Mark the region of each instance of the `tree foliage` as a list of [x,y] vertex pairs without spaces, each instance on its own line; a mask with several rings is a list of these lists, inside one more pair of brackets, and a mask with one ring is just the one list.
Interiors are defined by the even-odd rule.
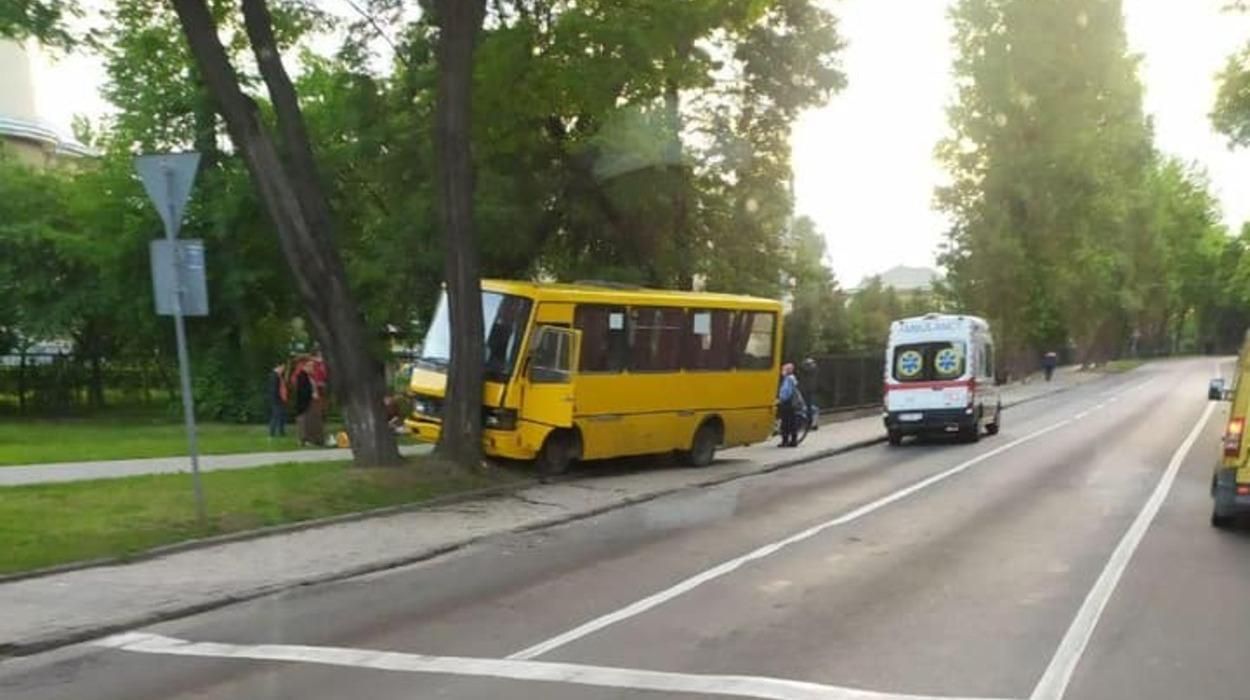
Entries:
[[0,36],[19,40],[34,39],[48,46],[70,47],[77,39],[67,26],[67,21],[81,15],[81,9],[79,3],[72,0],[7,0],[0,4]]
[[[794,277],[795,241],[788,237],[791,124],[801,110],[825,102],[846,83],[837,61],[843,44],[833,15],[818,0],[577,0],[501,0],[488,3],[473,70],[474,217],[484,275],[519,278],[609,279],[780,296],[782,272]],[[88,166],[26,177],[52,177],[51,195],[25,199],[40,230],[37,245],[58,248],[23,270],[25,280],[72,274],[77,288],[49,301],[64,308],[33,311],[42,300],[0,300],[0,327],[32,337],[91,336],[90,343],[107,354],[168,357],[168,330],[153,314],[147,280],[147,243],[161,228],[132,172],[130,158],[140,151],[196,149],[205,155],[184,226],[184,236],[206,238],[212,317],[189,322],[200,411],[209,418],[251,419],[261,409],[257,377],[294,343],[308,342],[303,308],[241,154],[233,145],[168,3],[110,0],[87,44],[105,67],[104,95],[116,110],[81,133],[101,155]],[[269,0],[277,44],[292,73],[320,178],[336,223],[335,241],[366,324],[372,330],[393,329],[405,340],[419,340],[442,279],[443,240],[436,207],[434,120],[438,27],[400,0],[361,0],[365,17],[338,20],[303,0]],[[253,57],[237,0],[206,2],[242,88],[271,128],[277,121]],[[799,294],[820,308],[812,348],[842,349],[835,290],[813,269]],[[74,4],[45,0],[16,6],[70,9]],[[65,27],[63,11],[54,21],[24,27]],[[309,50],[328,46],[328,35],[339,41],[332,52]]]
[[957,97],[949,112],[953,134],[938,147],[938,155],[952,175],[952,184],[939,192],[939,201],[954,222],[943,258],[950,274],[949,286],[962,308],[990,316],[1008,343],[1007,357],[1018,365],[1031,365],[1041,351],[1073,346],[1082,359],[1099,360],[1145,345],[1164,349],[1210,296],[1202,278],[1217,252],[1222,233],[1204,177],[1155,152],[1150,124],[1143,114],[1137,57],[1128,52],[1120,1],[1064,0],[1041,3],[1024,0],[960,0],[951,13],[955,26]]

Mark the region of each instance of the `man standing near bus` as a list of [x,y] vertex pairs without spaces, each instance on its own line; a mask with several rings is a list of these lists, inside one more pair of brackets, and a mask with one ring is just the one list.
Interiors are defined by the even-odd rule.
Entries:
[[794,364],[786,363],[781,368],[782,376],[777,396],[780,425],[781,442],[779,447],[797,447],[796,407],[797,381],[794,375]]

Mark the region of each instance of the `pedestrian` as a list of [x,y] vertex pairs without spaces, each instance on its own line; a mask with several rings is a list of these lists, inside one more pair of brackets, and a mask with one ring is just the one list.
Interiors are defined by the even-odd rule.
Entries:
[[1043,355],[1043,367],[1046,382],[1051,382],[1058,360],[1056,352],[1050,351]]
[[287,419],[286,404],[288,400],[287,371],[285,364],[277,364],[270,373],[266,395],[269,409],[269,421],[268,430],[270,439],[285,435],[285,424]]
[[296,420],[298,429],[300,446],[309,445],[322,446],[324,442],[320,418],[315,405],[316,389],[313,377],[312,363],[309,358],[301,358],[296,361],[296,367],[293,380],[295,399]]
[[310,409],[314,414],[312,421],[312,433],[317,439],[317,443],[323,446],[327,445],[324,427],[325,417],[328,410],[328,374],[325,363],[319,351],[314,351],[312,356],[310,369],[313,386],[313,403]]
[[794,365],[790,363],[784,363],[781,369],[782,374],[777,397],[781,440],[779,447],[797,447],[796,407],[797,380],[794,374]]

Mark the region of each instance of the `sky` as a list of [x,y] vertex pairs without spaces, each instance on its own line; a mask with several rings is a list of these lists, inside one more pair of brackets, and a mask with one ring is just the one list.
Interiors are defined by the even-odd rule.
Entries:
[[[828,240],[828,260],[843,287],[856,287],[864,278],[899,264],[933,266],[948,222],[932,205],[934,189],[946,180],[932,156],[934,146],[947,131],[945,109],[952,97],[950,30],[946,17],[949,0],[825,0],[839,18],[841,34],[850,44],[840,57],[850,84],[824,107],[807,112],[796,125],[793,139],[797,213],[811,217]],[[1250,18],[1220,12],[1228,0],[1123,0],[1130,45],[1143,57],[1141,76],[1146,89],[1146,111],[1154,116],[1158,148],[1207,169],[1227,223],[1233,229],[1250,219],[1250,151],[1228,151],[1224,138],[1214,133],[1207,116],[1215,99],[1214,75],[1229,55],[1250,39]],[[44,120],[66,132],[75,113],[95,117],[109,109],[97,92],[103,78],[99,64],[89,56],[52,57],[41,53],[34,58],[38,105]],[[325,0],[330,6],[343,0]]]

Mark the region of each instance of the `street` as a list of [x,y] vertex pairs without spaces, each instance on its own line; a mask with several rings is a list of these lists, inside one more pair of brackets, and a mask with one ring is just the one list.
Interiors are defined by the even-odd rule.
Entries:
[[1136,699],[1207,698],[1233,700],[1250,696],[1250,666],[1243,662],[1250,619],[1250,529],[1218,531],[1209,527],[1211,466],[1216,459],[1227,404],[1206,402],[1206,384],[1218,361],[1198,358],[1157,362],[1010,409],[1001,434],[971,445],[933,441],[874,447],[698,490],[690,490],[547,529],[498,537],[412,566],[280,594],[38,655],[0,661],[0,696],[7,700],[209,698],[648,698],[652,697]]

